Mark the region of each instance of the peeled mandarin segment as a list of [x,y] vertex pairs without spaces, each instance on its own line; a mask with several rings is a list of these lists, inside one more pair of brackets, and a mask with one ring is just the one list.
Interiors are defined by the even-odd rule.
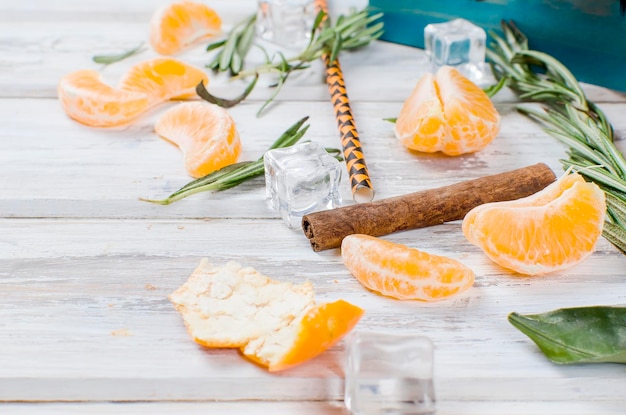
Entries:
[[445,121],[443,110],[432,74],[426,74],[419,81],[411,95],[405,102],[398,117],[394,128],[396,136],[407,148],[418,151],[427,152],[440,151],[442,145],[446,140],[447,131],[445,127]]
[[534,195],[513,201],[484,204],[470,211],[463,220],[463,233],[471,243],[480,247],[491,260],[506,268],[522,274],[531,275],[539,275],[569,268],[581,262],[592,253],[602,232],[606,208],[604,192],[595,184],[586,182],[578,173],[566,175]]
[[476,85],[453,68],[444,66],[435,75],[427,74],[422,77],[409,97],[405,102],[398,117],[395,127],[395,136],[409,149],[425,152],[441,152],[451,156],[478,151],[491,142],[499,132],[500,116],[487,95]]
[[354,328],[364,313],[362,309],[342,300],[336,302],[317,305],[309,309],[305,315],[288,326],[252,341],[241,350],[248,358],[268,368],[269,371],[277,371],[284,370],[303,363],[317,356],[331,347]]
[[156,52],[165,55],[173,55],[205,39],[215,36],[221,31],[222,21],[218,14],[212,9],[203,4],[190,1],[180,1],[160,8],[153,16],[150,23],[150,44]]
[[456,155],[473,152],[481,149],[491,142],[499,132],[500,122],[500,117],[492,102],[483,90],[464,76],[457,70],[451,67],[444,66],[437,71],[436,82],[450,134],[449,140],[443,145],[442,152],[449,155]]
[[152,104],[154,105],[173,98],[181,98],[195,95],[195,88],[201,82],[208,85],[208,77],[204,71],[180,61],[170,58],[157,58],[142,62],[130,68],[121,79],[119,88],[128,91],[140,92],[148,95]]
[[362,285],[371,290],[396,299],[429,301],[442,299],[461,292],[472,286],[475,278],[473,271],[459,262],[450,258],[434,255],[368,235],[354,234],[342,239],[341,254],[345,265],[351,273]]
[[147,109],[149,105],[149,100],[146,94],[136,91],[128,91],[115,89],[103,83],[98,72],[91,70],[79,70],[63,77],[60,81],[58,87],[58,97],[65,112],[72,118],[86,125],[98,127],[116,126],[128,123]]
[[226,110],[216,105],[202,102],[187,102],[178,105],[165,112],[159,119],[155,125],[155,132],[164,138],[178,146],[185,156],[185,166],[188,173],[193,177],[202,177],[212,172],[236,162],[241,152],[241,142],[234,121]]
[[308,282],[300,285],[275,281],[253,269],[231,262],[223,266],[214,266],[204,259],[185,283],[169,296],[176,309],[182,314],[187,329],[196,342],[206,347],[225,347],[238,348],[259,337],[288,325],[294,318],[303,316],[314,304],[314,293],[312,285]]

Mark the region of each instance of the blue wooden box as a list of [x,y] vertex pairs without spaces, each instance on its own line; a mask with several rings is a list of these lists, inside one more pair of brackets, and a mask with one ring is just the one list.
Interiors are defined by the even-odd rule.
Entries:
[[385,31],[382,40],[424,48],[424,27],[431,23],[438,23],[462,17],[485,29],[488,34],[490,30],[500,32],[500,20],[514,20],[520,30],[528,36],[530,48],[549,53],[564,63],[580,81],[603,86],[621,91],[626,91],[626,19],[623,15],[625,0],[451,0],[369,0],[372,13],[384,12]]

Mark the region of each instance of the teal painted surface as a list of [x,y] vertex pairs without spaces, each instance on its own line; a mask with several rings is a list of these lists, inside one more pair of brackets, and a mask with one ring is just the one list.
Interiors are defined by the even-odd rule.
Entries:
[[428,24],[444,22],[459,17],[465,18],[488,31],[492,30],[500,32],[500,20],[514,20],[521,31],[528,36],[531,48],[547,52],[563,62],[581,81],[604,86],[621,91],[626,91],[626,18],[620,15],[620,0],[488,0],[484,1],[466,0],[369,0],[372,13],[380,11],[384,13],[385,32],[383,40],[424,48],[423,28]]

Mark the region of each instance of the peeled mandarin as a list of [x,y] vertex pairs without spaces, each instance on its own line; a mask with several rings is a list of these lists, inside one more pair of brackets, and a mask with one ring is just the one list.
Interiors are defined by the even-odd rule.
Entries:
[[129,91],[116,89],[104,83],[99,73],[93,70],[79,70],[63,77],[58,84],[58,96],[65,113],[77,121],[90,126],[99,127],[117,126],[128,123],[134,119],[148,108],[150,104],[148,95],[138,91]]
[[447,257],[426,253],[410,247],[363,234],[353,234],[344,238],[341,247],[341,253],[344,264],[353,276],[365,287],[380,294],[397,299],[430,301],[443,299],[462,292],[472,286],[475,278],[473,271],[456,260]]
[[119,88],[123,90],[143,93],[149,96],[152,103],[160,103],[175,98],[185,98],[196,95],[195,90],[196,86],[200,83],[208,84],[208,76],[203,70],[178,60],[171,58],[156,58],[136,64],[127,71],[120,81]]
[[436,74],[426,74],[419,81],[411,94],[404,103],[394,128],[396,137],[409,149],[424,152],[439,152],[453,156],[477,151],[485,147],[497,136],[500,126],[500,116],[490,99],[483,90],[452,67],[444,66],[439,69]]
[[556,181],[542,190],[530,196],[512,201],[483,204],[469,211],[463,221],[462,230],[469,242],[481,248],[488,257],[496,263],[506,268],[522,274],[531,275],[539,275],[569,268],[583,261],[592,253],[602,232],[606,209],[605,194],[596,184],[587,182],[577,173],[564,175]]
[[164,55],[173,55],[204,40],[215,36],[221,32],[222,21],[218,13],[203,3],[188,1],[179,1],[163,6],[155,12],[150,23],[150,44],[157,53]]
[[170,109],[160,117],[155,125],[155,132],[164,138],[178,146],[184,154],[186,171],[193,177],[202,177],[206,175],[236,162],[241,152],[241,141],[233,119],[226,110],[216,105],[204,102],[184,102]]

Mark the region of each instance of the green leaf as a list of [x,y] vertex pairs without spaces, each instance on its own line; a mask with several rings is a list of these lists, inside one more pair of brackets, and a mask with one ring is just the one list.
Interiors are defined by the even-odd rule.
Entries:
[[339,33],[336,33],[335,39],[334,39],[330,53],[329,61],[327,61],[331,64],[335,62],[342,47],[342,39]]
[[490,97],[492,97],[498,92],[506,85],[508,78],[506,77],[502,77],[497,83],[488,87],[484,89],[485,93]]
[[606,239],[623,253],[626,254],[626,230],[622,227],[609,222],[605,222],[603,229],[603,235]]
[[211,51],[215,49],[217,49],[221,47],[226,43],[226,39],[216,42],[214,42],[208,45],[206,49],[206,51]]
[[275,99],[289,78],[291,73],[309,68],[311,63],[325,55],[334,60],[339,56],[341,51],[364,46],[379,38],[383,34],[384,27],[382,23],[378,21],[381,17],[381,13],[370,15],[367,9],[359,12],[353,11],[337,19],[337,23],[333,25],[327,15],[322,10],[318,13],[311,29],[309,42],[306,47],[294,56],[285,56],[281,53],[277,53],[270,57],[263,49],[267,61],[251,69],[245,69],[245,52],[253,46],[258,46],[251,41],[251,37],[254,21],[250,19],[244,21],[231,30],[226,39],[221,45],[212,48],[220,51],[207,66],[216,72],[220,72],[230,69],[232,78],[242,79],[247,77],[266,74],[277,76],[278,81],[274,87],[274,91],[257,112],[259,117]]
[[127,51],[123,52],[119,54],[107,55],[96,55],[91,58],[96,63],[107,65],[120,61],[132,56],[140,53],[146,50],[143,42],[137,46]]
[[510,323],[534,341],[547,358],[556,363],[564,364],[579,363],[596,363],[603,362],[626,363],[626,307],[590,306],[589,307],[565,308],[539,314],[522,315],[514,312],[509,314],[508,319]]
[[233,107],[244,100],[252,91],[254,88],[258,79],[258,74],[253,80],[247,87],[241,95],[233,99],[229,99],[221,98],[215,96],[209,93],[202,81],[196,87],[196,92],[198,96],[204,100],[213,104],[218,105],[224,108],[229,108]]
[[388,121],[386,122],[394,123],[394,125],[397,121],[397,118],[383,118],[383,121]]

